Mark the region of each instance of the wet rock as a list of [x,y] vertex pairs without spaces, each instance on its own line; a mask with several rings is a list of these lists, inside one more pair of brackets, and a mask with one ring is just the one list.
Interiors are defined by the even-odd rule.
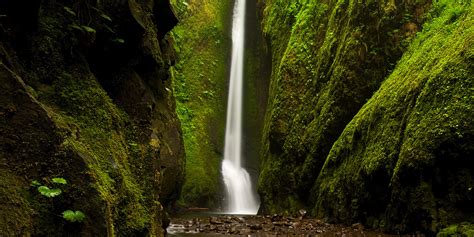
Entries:
[[305,209],[300,209],[298,212],[299,216],[303,218],[306,216],[307,212]]
[[361,231],[364,230],[364,226],[360,223],[356,223],[352,225],[352,227],[353,229]]
[[282,216],[276,214],[272,216],[271,219],[272,222],[276,222],[281,220],[282,218]]
[[231,226],[230,230],[229,231],[230,234],[238,234],[240,232],[237,227],[238,226]]
[[205,231],[208,232],[210,228],[210,225],[208,224],[204,224],[206,225],[200,225],[200,227],[199,227],[201,232]]
[[265,226],[264,229],[265,232],[269,232],[273,230],[275,228],[272,226]]
[[[306,218],[300,221],[296,218],[280,216],[246,216],[242,217],[230,216],[220,216],[216,217],[197,218],[191,221],[193,225],[188,226],[189,219],[172,220],[172,226],[176,226],[181,225],[186,226],[185,232],[181,231],[181,233],[203,233],[211,235],[216,234],[222,234],[246,236],[250,235],[265,236],[275,236],[279,235],[286,236],[314,236],[323,233],[327,233],[331,236],[360,236],[363,226],[358,223],[351,226],[345,227],[338,225],[331,225],[324,222],[322,220]],[[277,221],[271,221],[271,219],[280,219]],[[178,228],[174,228],[175,234]],[[366,232],[363,234],[370,233],[370,231]],[[377,236],[376,234],[369,236]]]
[[322,220],[317,219],[317,221],[316,219],[314,223],[319,226],[323,226],[324,224]]
[[285,222],[273,222],[271,223],[275,226],[284,226],[285,224]]
[[240,230],[239,235],[249,235],[253,232],[249,229],[245,228],[245,229]]
[[292,224],[293,228],[297,229],[302,225],[298,222],[295,222]]
[[224,223],[228,223],[229,224],[233,222],[232,218],[233,220],[233,218],[229,216],[225,218],[227,219],[224,220]]
[[250,229],[253,230],[262,230],[263,229],[262,225],[258,224],[252,224],[251,226],[250,224]]
[[220,220],[216,217],[210,217],[209,220],[210,224],[219,225],[223,224],[223,222],[219,221]]

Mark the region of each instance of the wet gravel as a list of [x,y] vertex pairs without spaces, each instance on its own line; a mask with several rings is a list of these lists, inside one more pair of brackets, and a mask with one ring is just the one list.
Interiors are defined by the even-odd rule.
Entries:
[[[269,216],[243,216],[221,215],[214,216],[190,217],[180,217],[172,218],[170,225],[167,230],[169,236],[185,236],[189,235],[206,236],[219,236],[223,235],[244,236],[371,236],[378,237],[395,236],[372,231],[368,231],[360,224],[355,224],[351,226],[346,226],[329,224],[317,219],[312,219],[301,217],[286,217],[277,215]],[[408,235],[411,236],[424,236],[422,235]]]

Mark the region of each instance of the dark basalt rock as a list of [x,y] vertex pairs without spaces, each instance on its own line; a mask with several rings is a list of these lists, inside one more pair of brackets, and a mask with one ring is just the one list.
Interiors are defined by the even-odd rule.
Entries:
[[[7,1],[0,2],[0,170],[4,171],[1,176],[0,200],[8,200],[0,205],[0,236],[18,235],[77,236],[149,235],[160,236],[167,223],[162,205],[171,205],[179,195],[184,173],[184,151],[179,122],[177,118],[168,70],[174,60],[172,44],[165,35],[178,22],[168,1],[75,1]],[[34,188],[29,188],[32,179],[47,185],[53,177],[64,177],[68,182],[61,195],[48,201]],[[87,215],[84,223],[69,223],[59,216],[66,209],[81,210]],[[14,219],[7,217],[13,204],[15,212],[24,215]],[[3,187],[10,187],[12,193]]]

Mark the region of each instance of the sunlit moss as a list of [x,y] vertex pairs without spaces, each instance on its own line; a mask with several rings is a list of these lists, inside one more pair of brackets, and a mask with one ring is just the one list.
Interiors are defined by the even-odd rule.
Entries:
[[[305,205],[311,205],[308,195],[333,144],[351,119],[378,88],[385,77],[389,74],[423,21],[426,10],[430,6],[429,1],[404,1],[396,6],[390,1],[352,1],[348,0],[332,1],[287,1],[274,0],[263,2],[263,25],[264,33],[270,42],[272,55],[272,74],[264,134],[263,136],[262,171],[261,179],[269,181],[280,177],[288,177],[293,180],[292,193]],[[280,159],[286,162],[291,172],[263,172],[270,167],[273,159]],[[278,186],[259,186],[260,193],[271,192],[284,202],[287,191]],[[409,31],[404,29],[405,23],[413,27]],[[273,209],[278,209],[279,205],[275,204]]]
[[[136,144],[132,137],[128,135],[133,134],[132,127],[124,125],[129,121],[128,116],[115,105],[94,77],[84,77],[84,75],[92,75],[79,71],[75,71],[74,76],[65,72],[54,84],[54,94],[45,97],[55,101],[56,105],[52,105],[51,112],[52,118],[65,133],[66,138],[62,144],[64,148],[82,156],[89,170],[89,174],[95,182],[90,184],[100,195],[100,199],[104,201],[111,211],[110,215],[105,217],[110,229],[123,233],[131,233],[151,227],[153,211],[147,206],[150,202],[145,196],[148,186],[137,180],[145,177],[137,177],[132,168],[138,154],[134,153],[130,144]],[[55,106],[59,106],[58,110]]]
[[213,1],[174,3],[175,8],[179,9],[180,24],[173,29],[172,34],[176,42],[178,57],[177,63],[172,69],[173,85],[177,103],[177,111],[182,127],[187,159],[186,164],[186,176],[179,204],[186,206],[203,206],[216,207],[220,186],[220,165],[225,120],[227,65],[230,48],[230,41],[228,37],[228,25],[232,4],[227,1]]
[[[393,71],[383,83],[381,87],[350,122],[332,148],[326,160],[313,191],[316,214],[348,223],[366,220],[368,225],[396,231],[413,231],[421,229],[435,232],[449,223],[471,218],[469,203],[473,197],[470,188],[473,184],[471,162],[469,157],[473,150],[472,143],[473,129],[472,106],[473,70],[472,64],[474,23],[471,4],[459,2],[451,2],[446,5],[443,1],[435,3],[430,22],[424,25],[424,30],[417,35]],[[464,12],[453,20],[453,12]],[[464,203],[465,208],[458,208],[459,203]]]

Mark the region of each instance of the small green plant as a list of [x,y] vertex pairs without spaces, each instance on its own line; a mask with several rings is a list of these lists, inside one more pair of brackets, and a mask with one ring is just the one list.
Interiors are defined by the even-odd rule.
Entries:
[[67,181],[63,178],[53,178],[52,181],[53,183],[66,185],[67,183]]
[[68,13],[73,16],[77,16],[75,12],[70,8],[68,7],[64,7],[64,10]]
[[80,26],[76,24],[73,24],[69,25],[70,28],[78,30],[82,32],[92,33],[95,34],[96,32],[97,31],[93,28],[85,25],[80,25]]
[[111,41],[122,44],[125,43],[125,40],[120,38],[116,38]]
[[47,197],[52,198],[60,195],[63,192],[58,188],[54,188],[50,189],[49,187],[45,186],[39,186],[37,189],[40,194]]
[[93,28],[88,26],[82,25],[81,26],[86,32],[91,33],[96,33],[96,30]]
[[[53,187],[51,188],[45,185],[42,185],[39,181],[35,180],[33,180],[30,185],[30,186],[35,187],[37,187],[37,191],[42,195],[49,198],[53,198],[58,196],[63,193],[61,189],[57,187]],[[62,213],[62,217],[67,221],[72,222],[82,222],[85,220],[86,216],[82,211],[77,210],[75,211],[71,210],[67,210]],[[56,177],[51,179],[51,183],[61,185],[67,185],[67,183],[66,179],[60,177]]]
[[84,213],[78,210],[74,211],[70,210],[67,210],[62,213],[62,217],[66,220],[72,222],[80,222],[84,221],[85,217],[86,217]]
[[41,184],[39,181],[35,180],[34,179],[31,183],[32,188],[33,187],[37,187],[42,185]]

